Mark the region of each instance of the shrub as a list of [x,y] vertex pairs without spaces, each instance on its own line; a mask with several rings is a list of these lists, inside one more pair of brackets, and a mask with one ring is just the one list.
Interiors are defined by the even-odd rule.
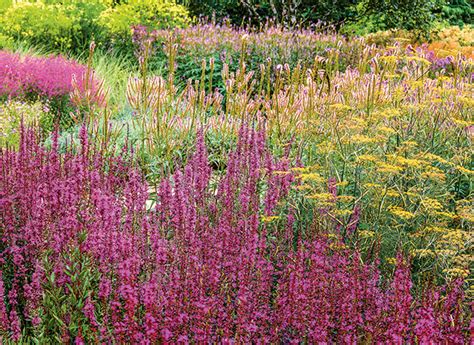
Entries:
[[40,46],[53,51],[65,51],[72,50],[79,52],[88,46],[94,35],[100,35],[99,27],[95,23],[99,14],[105,7],[99,2],[91,1],[93,2],[74,2],[67,5],[57,4],[59,3],[47,4],[40,2],[18,2],[8,8],[0,19],[1,27],[1,32],[6,36],[18,41],[24,41],[30,44]]
[[440,2],[437,0],[415,0],[417,1],[407,0],[386,1],[378,0],[363,0],[363,15],[371,15],[375,17],[380,25],[379,28],[386,29],[401,29],[412,30],[418,33],[420,38],[429,36],[430,31],[439,17],[437,13],[440,7]]
[[14,42],[13,38],[10,37],[1,33],[0,34],[0,49],[8,48],[12,47],[12,46]]
[[52,341],[83,343],[176,342],[260,342],[264,343],[301,342],[423,342],[427,340],[460,344],[467,340],[468,315],[462,308],[462,280],[453,281],[445,292],[432,287],[421,300],[413,294],[409,266],[399,253],[393,278],[387,285],[381,280],[376,263],[363,264],[358,253],[347,248],[338,237],[298,228],[291,207],[280,206],[294,180],[287,157],[274,158],[266,148],[263,132],[241,128],[236,150],[230,153],[226,175],[214,186],[202,135],[198,139],[194,155],[186,167],[160,183],[153,209],[148,206],[149,188],[140,173],[130,165],[126,154],[107,158],[92,146],[83,127],[80,134],[81,148],[58,155],[56,138],[50,151],[40,147],[33,132],[24,132],[19,152],[1,150],[2,174],[0,220],[1,235],[0,328],[13,341],[48,343]]
[[454,27],[445,28],[439,31],[435,40],[434,40],[427,45],[428,49],[433,51],[437,56],[445,58],[449,56],[457,56],[459,53],[468,58],[474,59],[474,28],[465,27],[461,30],[459,27],[453,26]]
[[77,53],[82,53],[89,45],[93,40],[98,41],[102,40],[103,28],[98,24],[98,19],[100,15],[106,8],[102,1],[98,0],[92,1],[79,1],[72,1],[69,5],[63,5],[68,16],[74,20],[76,29],[73,33],[72,40],[72,50]]
[[288,26],[293,26],[301,24],[316,23],[321,21],[338,26],[352,17],[356,14],[355,7],[357,0],[342,0],[337,2],[325,0],[302,0],[298,1],[266,0],[252,0],[248,1],[226,0],[222,1],[210,0],[203,1],[195,0],[182,0],[189,8],[192,14],[198,17],[202,16],[219,20],[230,19],[233,24],[238,25],[247,22],[259,26],[266,21],[270,20],[274,22]]
[[427,33],[438,20],[446,20],[449,24],[462,26],[471,23],[474,10],[469,0],[423,0],[419,1],[344,0],[337,1],[319,0],[301,0],[297,1],[267,0],[250,0],[246,1],[230,0],[181,0],[180,2],[187,6],[193,16],[217,19],[219,22],[229,20],[236,25],[244,23],[249,23],[255,26],[261,26],[264,22],[269,20],[292,27],[303,24],[304,25],[313,24],[322,21],[337,28],[349,26],[343,30],[349,33],[362,34],[391,28],[408,29]]
[[10,5],[11,7],[12,1],[12,0],[0,0],[0,14],[4,12]]
[[446,0],[443,4],[441,13],[443,18],[445,19],[452,25],[464,26],[464,24],[472,24],[474,13],[474,8],[471,1],[466,0]]
[[28,3],[30,2],[19,2],[7,10],[2,18],[1,24],[3,33],[17,40],[23,40],[36,45],[41,45],[55,49],[65,50],[72,47],[72,33],[75,29],[73,20],[65,13],[64,9],[58,6],[50,6],[40,2]]
[[142,25],[152,29],[159,29],[181,27],[186,26],[190,21],[186,8],[172,1],[166,0],[155,1],[151,0],[132,0],[127,2],[121,3],[114,7],[109,8],[100,15],[99,22],[104,28],[107,36],[107,40],[112,39],[115,46],[119,47],[125,43],[130,48],[132,33],[132,25]]

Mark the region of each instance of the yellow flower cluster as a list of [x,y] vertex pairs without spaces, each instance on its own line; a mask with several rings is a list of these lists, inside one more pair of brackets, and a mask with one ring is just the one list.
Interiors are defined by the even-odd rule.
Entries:
[[[435,67],[422,52],[406,56],[398,46],[386,47],[387,53],[374,58],[376,64],[366,63],[370,68],[354,70],[333,74],[328,85],[322,80],[314,81],[285,94],[285,100],[301,101],[306,107],[300,115],[307,120],[291,132],[300,134],[308,150],[312,167],[296,170],[300,183],[297,188],[320,214],[317,220],[320,227],[344,229],[349,226],[356,206],[362,210],[357,222],[364,227],[355,231],[355,235],[370,247],[379,237],[399,238],[415,257],[433,262],[442,275],[466,274],[470,258],[465,255],[472,247],[472,238],[466,235],[474,222],[471,188],[474,171],[471,163],[474,126],[472,119],[474,91],[469,79],[473,68],[454,55],[453,60],[459,67],[450,74],[445,70],[436,74],[429,71]],[[329,179],[335,179],[336,198],[328,185]],[[288,110],[278,108],[279,113],[292,114],[288,105]],[[394,263],[390,258],[386,263]]]

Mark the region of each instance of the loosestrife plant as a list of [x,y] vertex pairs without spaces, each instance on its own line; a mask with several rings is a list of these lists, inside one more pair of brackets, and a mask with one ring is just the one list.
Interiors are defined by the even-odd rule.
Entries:
[[16,54],[6,51],[0,51],[0,98],[17,98],[37,101],[39,99],[47,103],[54,110],[65,114],[61,115],[69,116],[68,112],[86,102],[90,107],[90,103],[104,106],[106,102],[106,95],[103,91],[103,84],[87,66],[60,56],[40,57]]
[[[363,263],[358,252],[345,246],[340,237],[310,228],[298,229],[294,208],[281,206],[296,181],[287,156],[275,157],[266,146],[265,132],[242,126],[236,149],[229,153],[225,175],[217,179],[210,167],[202,132],[198,134],[195,151],[185,167],[164,179],[153,193],[140,172],[134,168],[126,149],[121,154],[106,158],[89,141],[85,126],[80,130],[81,147],[59,155],[56,134],[51,149],[42,148],[33,131],[23,131],[19,151],[2,150],[0,156],[1,171],[0,196],[0,331],[3,339],[12,341],[96,343],[217,343],[264,343],[299,342],[352,343],[361,342],[382,343],[427,342],[461,344],[468,341],[469,314],[463,307],[462,281],[458,279],[442,290],[431,286],[421,298],[413,294],[409,263],[400,253],[397,257],[395,273],[389,282],[382,281],[376,261]],[[150,210],[149,202],[152,197],[155,204]]]

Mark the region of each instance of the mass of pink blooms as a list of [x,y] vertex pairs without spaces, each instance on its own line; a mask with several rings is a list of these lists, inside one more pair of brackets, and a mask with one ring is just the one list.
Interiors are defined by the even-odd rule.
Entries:
[[[58,336],[62,342],[140,344],[173,343],[318,343],[463,344],[469,342],[469,311],[464,309],[462,281],[457,280],[444,287],[429,287],[421,296],[413,291],[408,260],[399,253],[393,277],[388,281],[382,278],[377,267],[377,258],[364,264],[358,252],[343,245],[341,240],[312,229],[297,227],[293,209],[281,206],[295,181],[287,157],[274,157],[266,147],[264,132],[242,127],[237,148],[230,154],[225,175],[216,181],[210,167],[202,133],[198,138],[194,154],[185,168],[161,182],[156,193],[152,193],[143,176],[129,163],[127,151],[107,159],[89,143],[85,128],[81,132],[81,149],[59,154],[55,138],[51,149],[42,148],[33,132],[24,132],[18,152],[0,150],[0,221],[1,227],[0,260],[3,270],[0,275],[0,332],[17,342],[26,329],[53,331],[45,325],[55,309],[63,322]],[[280,226],[264,220],[279,215]],[[54,291],[60,291],[61,301],[43,297],[54,295]],[[151,197],[155,197],[154,207],[149,206]]]
[[[0,51],[0,97],[15,98],[15,97],[36,96],[48,100],[64,97],[68,97],[77,87],[79,93],[83,93],[89,89],[93,89],[98,87],[98,81],[91,76],[89,83],[86,83],[87,79],[87,66],[79,63],[73,60],[69,60],[61,56],[39,57],[26,55],[22,55],[5,51]],[[96,102],[103,102],[103,99],[97,99]]]

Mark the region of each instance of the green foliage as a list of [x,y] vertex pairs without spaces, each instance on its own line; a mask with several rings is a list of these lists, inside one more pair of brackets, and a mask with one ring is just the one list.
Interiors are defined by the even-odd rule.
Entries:
[[423,34],[429,32],[437,18],[435,14],[439,7],[439,1],[435,0],[367,0],[364,4],[366,14],[376,15],[380,22],[383,29],[393,29],[398,28],[402,29],[418,31]]
[[188,7],[193,16],[213,18],[219,21],[228,18],[233,24],[238,25],[244,22],[249,22],[255,25],[260,25],[269,19],[288,26],[313,23],[321,21],[339,28],[345,25],[344,32],[360,34],[394,28],[400,29],[415,30],[422,34],[427,33],[438,19],[445,19],[451,24],[462,26],[465,23],[472,23],[473,8],[469,0],[343,0],[339,1],[325,0],[305,0],[295,1],[273,0],[249,0],[245,1],[233,0],[218,1],[214,0],[199,1],[195,0],[182,0],[181,2]]
[[442,7],[441,14],[443,18],[447,20],[449,24],[453,25],[457,25],[461,27],[465,24],[473,23],[474,9],[472,1],[466,0],[446,0]]
[[73,19],[69,17],[62,7],[54,5],[46,5],[40,2],[34,3],[26,3],[21,2],[14,5],[7,10],[2,18],[1,25],[3,33],[17,40],[29,41],[31,44],[48,46],[53,49],[57,49],[62,50],[71,48],[73,32],[76,29],[74,23]]
[[211,0],[207,1],[189,0],[185,0],[181,2],[189,7],[192,14],[197,17],[201,16],[218,19],[229,18],[231,22],[238,25],[245,21],[249,21],[254,24],[262,24],[268,19],[284,24],[293,25],[302,23],[323,21],[338,26],[352,17],[356,15],[354,8],[358,0],[343,0],[339,1],[319,0],[284,1],[282,0],[257,0],[241,1],[231,0],[219,1]]
[[92,69],[96,72],[98,77],[104,80],[109,91],[109,106],[115,114],[116,107],[123,108],[126,101],[124,97],[126,93],[126,89],[128,78],[135,72],[136,68],[134,65],[135,61],[132,62],[124,56],[124,54],[117,50],[110,52],[105,52],[101,50],[97,50],[94,54],[92,64]]
[[66,6],[66,10],[69,17],[73,18],[78,29],[74,32],[73,41],[73,49],[81,51],[86,50],[92,39],[99,40],[102,33],[102,29],[99,25],[97,19],[106,7],[99,1],[78,1]]
[[211,18],[220,21],[230,20],[232,24],[239,25],[249,23],[255,26],[261,26],[269,21],[282,24],[286,27],[303,26],[321,22],[333,26],[345,33],[362,35],[372,32],[390,29],[403,29],[415,31],[418,37],[426,36],[440,20],[459,26],[472,22],[473,7],[469,0],[345,0],[338,1],[326,0],[301,0],[297,1],[269,0],[206,0],[202,1],[192,0],[141,0],[116,1],[112,0],[96,0],[90,1],[70,0],[66,1],[48,0],[33,2],[12,2],[8,0],[0,0],[0,47],[9,47],[20,41],[53,51],[81,53],[93,38],[103,48],[115,48],[130,58],[133,51],[131,40],[131,25],[143,25],[151,29],[164,29],[187,26],[191,21],[190,16]]
[[83,310],[88,300],[90,300],[94,297],[91,292],[98,290],[99,280],[99,273],[94,266],[93,260],[87,255],[81,252],[79,248],[75,247],[68,252],[61,255],[60,259],[63,264],[62,271],[58,271],[67,277],[69,282],[64,285],[59,284],[57,274],[58,270],[52,263],[53,260],[50,253],[45,253],[43,263],[46,278],[43,284],[44,294],[41,308],[37,311],[42,320],[44,320],[31,338],[32,342],[43,343],[51,339],[55,339],[58,343],[62,343],[69,337],[73,339],[80,334],[82,338],[88,342],[94,343],[95,338],[93,329],[95,328],[86,317]]
[[35,123],[41,123],[51,117],[47,108],[40,102],[28,103],[21,101],[11,101],[0,103],[0,147],[7,147],[5,146],[15,147],[18,145],[20,137],[20,130],[22,119],[25,125],[32,125]]
[[161,29],[179,27],[185,27],[190,21],[186,8],[171,1],[135,0],[127,2],[119,4],[106,10],[100,15],[99,20],[100,25],[105,29],[108,37],[114,38],[116,42],[125,39],[130,40],[132,32],[130,26],[140,24],[148,27],[151,29]]
[[[202,17],[213,18],[220,20],[224,18],[229,18],[233,24],[239,24],[243,21],[245,17],[252,19],[251,15],[244,6],[243,2],[234,0],[207,0],[203,1],[195,0],[181,0],[180,3],[187,7],[192,15],[196,17]],[[265,12],[265,6],[260,5],[254,9],[254,15],[262,12],[262,6]]]
[[0,0],[0,13],[4,12],[10,5],[11,7],[12,2],[11,0]]
[[104,8],[102,4],[98,2],[78,2],[65,5],[57,4],[47,4],[40,2],[28,3],[30,2],[19,2],[8,8],[0,19],[1,29],[1,33],[5,36],[18,41],[24,41],[30,44],[44,47],[50,50],[61,51],[71,50],[80,51],[86,47],[94,34],[100,31],[95,19]]
[[11,48],[14,44],[14,40],[10,37],[1,33],[0,34],[0,49],[9,48]]
[[46,50],[79,53],[83,52],[93,39],[107,47],[113,45],[117,48],[123,48],[124,44],[130,49],[126,52],[131,53],[131,26],[140,24],[155,29],[173,28],[186,26],[190,21],[186,8],[171,1],[134,0],[118,4],[100,0],[88,1],[78,1],[74,0],[65,2],[54,1],[38,2],[18,2],[9,7],[5,5],[6,10],[0,17],[0,47],[11,46],[11,41],[19,41],[48,49]]

